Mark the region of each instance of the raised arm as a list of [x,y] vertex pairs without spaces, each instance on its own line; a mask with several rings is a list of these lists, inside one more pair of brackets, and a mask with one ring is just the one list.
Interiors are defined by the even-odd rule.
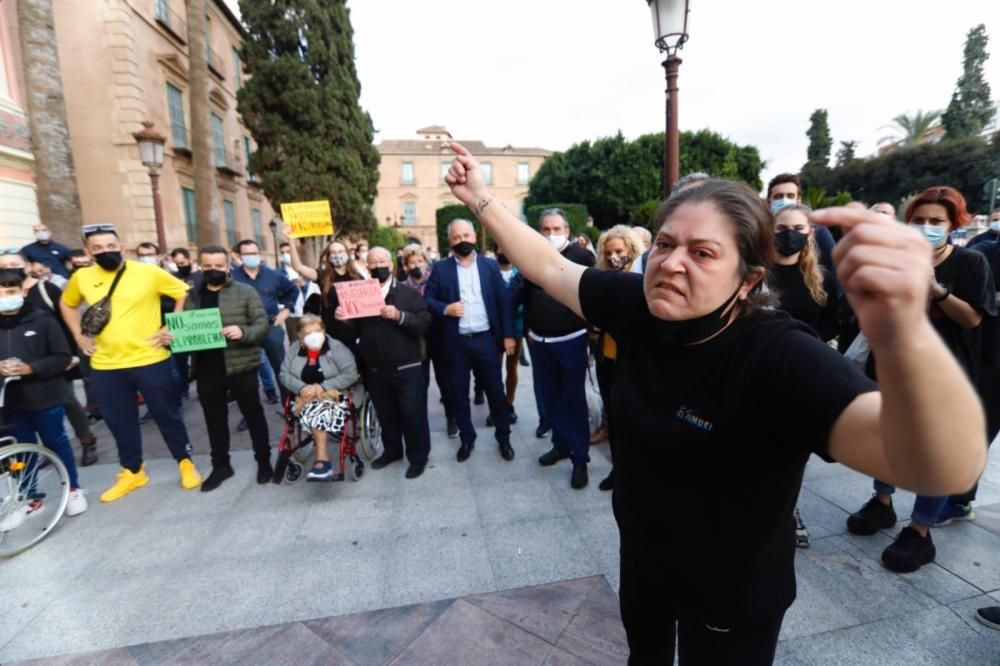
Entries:
[[291,236],[291,225],[284,223],[282,229],[284,236],[288,241],[291,260],[291,267],[304,278],[313,282],[318,281],[318,272],[314,269],[302,263],[297,246],[297,240]]
[[875,355],[881,392],[861,394],[841,413],[830,435],[828,450],[835,459],[870,476],[931,496],[942,496],[964,492],[974,485],[984,468],[986,450],[984,417],[977,395],[956,360],[933,329],[926,314],[931,262],[929,245],[914,231],[860,207],[820,210],[810,216],[816,223],[840,225],[846,231],[833,256],[842,286]]
[[579,298],[579,284],[585,268],[564,258],[539,234],[523,223],[507,209],[489,192],[480,166],[467,149],[456,142],[449,145],[456,156],[445,178],[454,195],[475,213],[484,227],[495,239],[521,273],[532,282],[538,285],[554,298],[582,317],[582,311]]

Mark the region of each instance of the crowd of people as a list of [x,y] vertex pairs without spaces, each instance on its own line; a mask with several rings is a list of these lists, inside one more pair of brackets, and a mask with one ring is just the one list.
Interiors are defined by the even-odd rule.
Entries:
[[[384,448],[373,469],[406,459],[405,479],[423,475],[431,448],[427,390],[433,374],[458,464],[470,459],[481,427],[492,428],[501,460],[515,459],[511,436],[519,368],[530,367],[537,413],[536,436],[553,444],[537,461],[547,467],[568,459],[571,488],[588,486],[589,447],[609,441],[613,468],[598,486],[612,493],[622,544],[622,614],[635,660],[671,660],[674,649],[711,660],[741,655],[745,663],[770,663],[784,613],[794,597],[793,549],[809,546],[809,533],[796,505],[806,461],[812,453],[843,463],[873,478],[874,495],[846,520],[850,532],[868,536],[897,524],[892,497],[898,485],[919,492],[910,520],[881,556],[887,569],[911,573],[936,558],[930,529],[974,518],[973,504],[987,446],[1000,429],[1000,327],[996,323],[1000,273],[1000,209],[991,212],[989,230],[961,246],[953,234],[972,220],[961,193],[947,186],[929,188],[908,202],[899,225],[891,203],[814,212],[802,202],[798,177],[786,173],[772,180],[763,199],[744,185],[693,173],[679,181],[648,227],[612,226],[593,247],[558,207],[541,211],[535,232],[492,199],[475,159],[459,145],[446,181],[496,241],[484,252],[471,220],[454,220],[447,228],[448,254],[439,260],[417,243],[398,252],[334,237],[310,265],[293,239],[280,244],[280,265],[268,266],[254,240],[169,252],[145,241],[131,248],[113,225],[85,225],[79,250],[61,245],[39,224],[35,243],[0,253],[0,334],[8,340],[0,374],[21,378],[7,386],[4,416],[19,441],[41,441],[63,460],[72,484],[67,516],[87,510],[64,420],[77,436],[82,467],[98,462],[93,422],[103,419],[116,443],[120,470],[100,501],[114,502],[150,482],[143,460],[141,419],[154,421],[178,467],[180,487],[210,492],[232,477],[228,404],[235,401],[250,437],[261,485],[275,476],[265,403],[285,402],[316,442],[308,481],[332,480],[331,446],[345,427],[348,391],[362,382],[378,413]],[[226,347],[173,355],[165,313],[218,308]],[[182,406],[194,383],[206,426],[211,469],[204,479],[196,468]],[[338,296],[339,283],[377,279],[384,304],[377,316],[353,318]],[[739,562],[709,545],[723,524],[745,551]],[[0,532],[14,529],[45,509],[41,498],[0,520]],[[595,422],[588,401],[592,366],[603,408]],[[727,513],[738,504],[755,517],[735,526]],[[1000,629],[1000,609],[981,609],[979,619]],[[693,513],[672,510],[696,495],[702,510]],[[472,405],[487,403],[489,417],[475,424]],[[671,539],[681,532],[696,547],[681,548]],[[73,382],[83,380],[86,404],[79,403]]]

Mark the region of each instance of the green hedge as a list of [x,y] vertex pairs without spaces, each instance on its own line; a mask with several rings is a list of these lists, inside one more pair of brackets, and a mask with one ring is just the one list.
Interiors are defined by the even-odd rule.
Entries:
[[394,257],[397,250],[405,245],[405,237],[400,231],[393,227],[380,225],[377,225],[373,232],[369,235],[368,239],[369,247],[381,246],[389,250],[390,254]]

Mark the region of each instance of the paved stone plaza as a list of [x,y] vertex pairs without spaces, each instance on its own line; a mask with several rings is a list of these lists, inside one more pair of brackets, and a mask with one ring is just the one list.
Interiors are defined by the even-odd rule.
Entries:
[[[609,468],[607,445],[592,448],[591,485],[583,491],[570,490],[568,462],[542,469],[535,460],[549,445],[533,436],[536,423],[529,369],[521,382],[517,405],[521,419],[511,438],[518,455],[510,464],[500,459],[490,430],[482,428],[472,459],[461,465],[453,459],[458,440],[447,440],[436,390],[431,397],[433,447],[429,468],[419,480],[405,481],[403,464],[368,472],[360,482],[257,486],[247,433],[234,433],[238,416],[232,408],[236,476],[213,493],[183,492],[154,424],[144,424],[152,483],[117,503],[102,505],[97,498],[118,469],[111,440],[101,424],[101,464],[80,470],[92,506],[84,516],[63,519],[55,533],[35,548],[0,565],[0,663],[40,658],[42,663],[81,664],[252,663],[624,664],[627,653],[617,611],[617,537],[608,495],[596,487]],[[972,617],[975,607],[1000,602],[1000,458],[995,451],[976,506],[977,521],[933,531],[939,559],[918,573],[902,576],[883,569],[878,559],[892,532],[862,539],[846,533],[845,518],[869,497],[871,481],[841,466],[811,461],[799,506],[813,536],[812,547],[797,554],[799,597],[785,619],[777,664],[1000,665],[1000,633],[982,626]],[[201,472],[208,473],[207,445],[200,407],[193,397],[185,406]],[[901,518],[909,514],[913,496],[901,491],[895,506]],[[724,529],[718,532],[718,548],[731,548]],[[477,425],[485,421],[486,407],[475,407]],[[698,510],[694,499],[689,507],[665,507],[664,511]]]

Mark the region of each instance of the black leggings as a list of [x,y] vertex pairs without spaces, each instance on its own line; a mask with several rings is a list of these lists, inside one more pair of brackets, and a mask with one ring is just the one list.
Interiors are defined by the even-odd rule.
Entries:
[[765,618],[755,617],[746,624],[732,627],[713,627],[701,622],[678,620],[676,610],[671,601],[672,589],[656,577],[645,576],[623,563],[621,569],[620,608],[630,650],[629,662],[631,666],[673,664],[676,644],[679,666],[768,666],[773,663],[783,616]]

